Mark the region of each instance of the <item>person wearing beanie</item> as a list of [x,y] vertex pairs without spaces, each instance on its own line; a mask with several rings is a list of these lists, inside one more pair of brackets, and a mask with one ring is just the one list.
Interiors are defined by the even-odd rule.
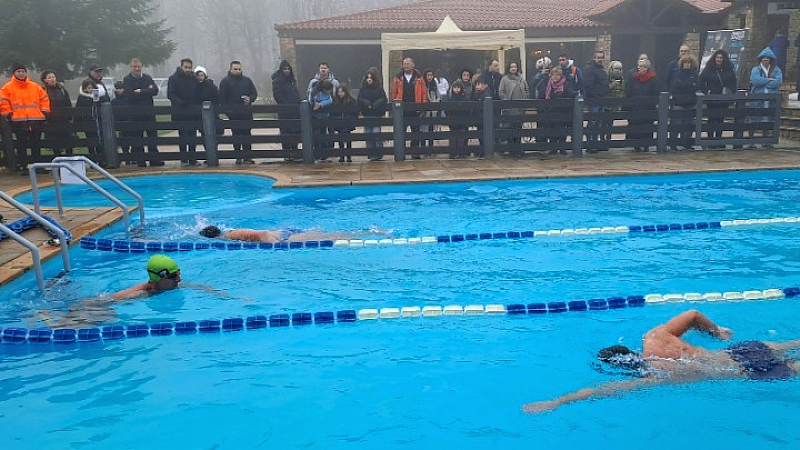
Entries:
[[4,120],[10,121],[15,136],[17,167],[21,175],[27,176],[28,151],[30,147],[32,163],[40,158],[40,137],[42,125],[49,118],[50,110],[50,101],[46,91],[38,84],[29,79],[26,66],[22,64],[13,64],[13,77],[0,90],[0,114]]
[[[154,97],[158,95],[159,89],[152,77],[142,71],[143,63],[137,58],[132,58],[129,63],[130,73],[123,78],[124,89],[130,106],[154,106]],[[151,140],[157,138],[156,119],[155,114],[144,114],[131,117],[131,122],[148,126],[141,129],[129,131],[131,137],[139,139],[144,135]],[[156,166],[163,166],[166,164],[155,156],[160,152],[154,140],[147,148],[151,167]],[[144,145],[136,145],[131,148],[131,153],[144,153]],[[146,166],[145,160],[138,160],[138,167]]]
[[[223,105],[251,106],[257,99],[258,93],[254,84],[250,78],[243,75],[241,62],[235,60],[230,63],[228,75],[220,83],[220,100]],[[238,154],[236,164],[255,164],[251,155],[251,145],[250,141],[251,133],[250,128],[231,129],[234,137],[245,141],[233,144],[234,149]],[[252,111],[242,111],[242,108],[236,108],[236,112],[231,112],[227,114],[230,120],[237,121],[253,121]]]

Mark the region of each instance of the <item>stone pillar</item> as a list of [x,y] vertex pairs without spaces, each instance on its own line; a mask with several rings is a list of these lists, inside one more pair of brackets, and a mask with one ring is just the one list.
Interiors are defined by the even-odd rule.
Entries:
[[790,44],[787,55],[787,62],[786,66],[787,72],[784,76],[784,83],[797,81],[798,71],[797,62],[799,50],[794,44],[800,34],[800,10],[791,13],[789,22],[788,37]]
[[747,43],[742,62],[744,68],[741,81],[739,86],[748,86],[750,69],[756,64],[757,55],[767,46],[771,38],[768,34],[768,6],[767,2],[755,1],[747,5],[746,28],[750,28],[749,42]]
[[690,32],[685,35],[683,42],[685,44],[690,48],[690,54],[691,54],[698,58],[698,63],[701,56],[700,49],[700,33],[696,32]]
[[595,51],[603,51],[605,55],[605,61],[606,68],[612,59],[611,49],[612,39],[610,34],[606,33],[598,36],[595,45]]
[[281,59],[287,60],[294,68],[298,67],[297,55],[297,51],[296,44],[294,39],[290,38],[281,37],[279,40],[279,47],[280,55]]

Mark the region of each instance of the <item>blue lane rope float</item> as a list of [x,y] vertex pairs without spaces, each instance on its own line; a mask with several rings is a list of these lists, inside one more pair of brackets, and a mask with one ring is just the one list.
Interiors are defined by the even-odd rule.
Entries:
[[[5,225],[11,230],[19,234],[27,230],[41,226],[36,220],[30,217],[25,217]],[[62,231],[65,235],[68,241],[72,241],[72,234],[49,216],[41,216],[47,221]],[[55,233],[45,227],[44,229],[53,239],[58,239],[58,237]],[[7,239],[9,237],[4,233],[0,231],[0,241]]]
[[195,321],[163,322],[148,324],[114,324],[98,328],[60,329],[39,328],[33,329],[13,327],[0,329],[0,344],[78,344],[113,341],[150,336],[188,335],[259,330],[257,329],[296,327],[377,320],[449,317],[462,316],[516,316],[558,314],[568,312],[592,312],[639,307],[651,304],[683,302],[695,302],[772,300],[800,297],[800,286],[781,289],[701,293],[631,295],[626,297],[597,298],[586,300],[539,302],[524,304],[453,305],[441,306],[437,305],[373,308],[334,311],[282,313],[269,315],[259,315],[242,318],[212,319]]
[[150,242],[102,239],[87,237],[82,238],[80,244],[82,248],[92,250],[139,253],[148,252],[177,252],[197,250],[270,250],[311,249],[342,247],[358,247],[412,245],[434,243],[456,243],[472,241],[558,237],[567,237],[585,235],[610,234],[658,233],[675,231],[716,230],[733,227],[800,222],[800,217],[788,217],[784,218],[723,220],[719,221],[607,227],[578,228],[531,231],[490,232],[388,239],[368,239],[332,240],[265,243],[225,241],[196,241],[166,242],[154,241]]

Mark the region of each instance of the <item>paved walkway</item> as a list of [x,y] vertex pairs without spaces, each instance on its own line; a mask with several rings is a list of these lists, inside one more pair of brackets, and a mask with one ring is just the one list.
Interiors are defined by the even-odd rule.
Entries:
[[[120,177],[156,173],[230,173],[253,174],[276,179],[275,188],[289,187],[460,181],[607,176],[800,168],[800,144],[788,141],[771,150],[702,151],[692,152],[636,153],[626,150],[610,151],[578,158],[567,156],[533,155],[518,159],[502,157],[486,160],[425,159],[421,160],[368,162],[360,159],[352,163],[335,162],[311,165],[268,161],[252,166],[236,166],[230,161],[222,161],[219,168],[200,167],[184,169],[174,162],[162,168],[121,168],[111,172]],[[98,231],[122,219],[121,211],[110,208],[69,208],[65,213],[65,218],[59,218],[56,211],[44,211],[72,232],[75,244],[83,237]],[[6,283],[33,267],[30,254],[15,242],[8,240],[0,241],[0,286]],[[30,190],[30,180],[3,169],[0,173],[0,189],[12,196]],[[58,254],[60,249],[46,245],[49,236],[41,230],[24,231],[23,236],[40,246],[43,258],[48,259]],[[20,213],[0,200],[0,212],[10,221],[20,217]],[[52,184],[48,176],[38,176],[43,186]]]

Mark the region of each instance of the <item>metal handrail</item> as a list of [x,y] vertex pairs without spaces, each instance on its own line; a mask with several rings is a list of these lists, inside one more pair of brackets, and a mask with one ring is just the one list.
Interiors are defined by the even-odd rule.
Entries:
[[[53,163],[65,161],[80,161],[86,163],[120,188],[129,194],[137,200],[141,226],[143,227],[145,223],[145,211],[143,197],[138,193],[122,182],[90,159],[84,156],[70,156],[68,157],[57,157],[52,160]],[[60,188],[58,184],[56,188]]]
[[42,291],[44,291],[44,282],[41,264],[41,260],[39,251],[36,245],[21,236],[1,223],[0,224],[0,230],[8,236],[28,249],[32,255],[33,264],[38,287]]

